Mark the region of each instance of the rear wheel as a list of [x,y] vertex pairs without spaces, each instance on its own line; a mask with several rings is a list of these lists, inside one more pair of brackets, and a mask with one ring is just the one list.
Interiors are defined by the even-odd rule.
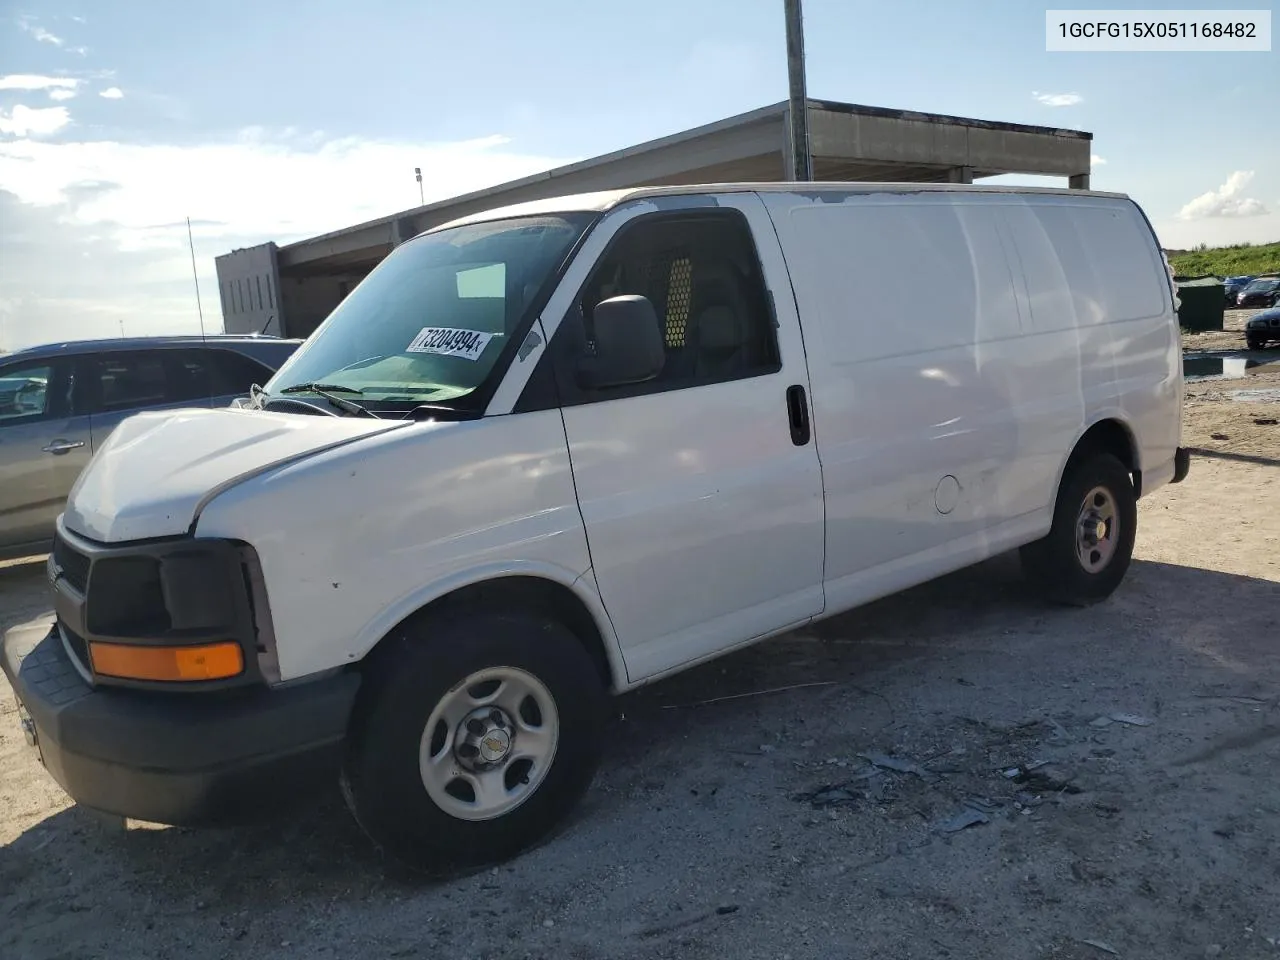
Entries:
[[591,658],[577,638],[555,621],[531,614],[466,611],[431,617],[399,637],[389,639],[369,667],[354,720],[341,783],[349,806],[366,834],[391,857],[417,869],[471,867],[507,859],[539,841],[562,822],[587,789],[598,764],[607,716],[608,696]]
[[1136,495],[1130,475],[1121,462],[1109,453],[1086,454],[1070,463],[1060,486],[1051,532],[1044,538],[1021,549],[1023,566],[1032,582],[1049,598],[1057,602],[1081,606],[1103,601],[1115,591],[1130,566],[1136,531]]

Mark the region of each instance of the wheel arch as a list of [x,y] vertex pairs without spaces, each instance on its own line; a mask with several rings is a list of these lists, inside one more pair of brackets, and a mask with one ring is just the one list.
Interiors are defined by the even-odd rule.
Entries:
[[607,613],[595,592],[589,574],[575,576],[568,571],[537,565],[483,570],[455,578],[422,591],[380,620],[380,626],[372,630],[358,657],[362,663],[369,661],[386,642],[421,621],[443,611],[469,606],[503,609],[519,608],[551,617],[566,627],[587,650],[606,689],[616,692],[627,687],[627,674]]
[[1114,412],[1100,416],[1082,430],[1073,444],[1070,452],[1059,467],[1053,502],[1055,503],[1063,481],[1070,467],[1084,457],[1096,453],[1110,453],[1120,461],[1132,476],[1136,497],[1142,497],[1142,476],[1140,450],[1132,426],[1120,415]]

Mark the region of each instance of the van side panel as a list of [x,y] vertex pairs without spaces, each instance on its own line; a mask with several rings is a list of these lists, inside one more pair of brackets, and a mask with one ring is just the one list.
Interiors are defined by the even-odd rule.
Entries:
[[[786,254],[803,326],[813,385],[814,427],[822,461],[827,508],[826,583],[829,613],[898,589],[1041,535],[1053,491],[1026,474],[1025,452],[1039,445],[1061,448],[1070,438],[1064,424],[1056,438],[1040,436],[1041,424],[1020,413],[1037,392],[1036,367],[1027,364],[1024,323],[995,203],[1004,197],[961,193],[851,193],[845,197],[792,194],[765,195]],[[1062,350],[1049,361],[1079,377],[1079,357],[1075,350]]]
[[[1044,427],[1024,453],[1028,468],[1023,475],[1038,489],[1054,489],[1072,444],[1062,445],[1063,434],[1073,439],[1099,419],[1116,418],[1127,426],[1137,442],[1137,466],[1144,474],[1144,493],[1170,478],[1180,433],[1182,385],[1179,336],[1163,265],[1145,222],[1134,203],[1111,198],[1030,196],[1001,208],[1016,266],[1024,282],[1030,338],[1024,360],[1040,389],[1022,416]],[[1079,363],[1065,365],[1060,358],[1074,350]]]

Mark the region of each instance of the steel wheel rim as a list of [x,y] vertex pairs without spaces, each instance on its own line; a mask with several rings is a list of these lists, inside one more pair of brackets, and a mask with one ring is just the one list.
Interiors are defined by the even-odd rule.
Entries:
[[427,793],[441,810],[463,821],[491,820],[511,812],[536,791],[552,765],[558,743],[559,723],[555,702],[546,686],[532,674],[514,667],[490,667],[472,674],[445,693],[430,715],[420,739],[419,760],[420,775]]
[[1107,487],[1097,486],[1090,490],[1083,499],[1076,526],[1076,546],[1077,558],[1083,569],[1090,574],[1098,573],[1107,567],[1114,556],[1118,545],[1121,524],[1115,499]]

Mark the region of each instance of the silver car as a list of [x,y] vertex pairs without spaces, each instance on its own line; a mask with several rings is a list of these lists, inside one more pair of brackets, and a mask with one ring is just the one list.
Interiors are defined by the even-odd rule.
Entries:
[[223,335],[208,337],[163,337],[60,343],[0,356],[0,560],[48,551],[57,518],[74,483],[94,451],[123,419],[138,411],[169,408],[226,406],[249,391],[252,384],[264,384],[302,341],[273,338]]

